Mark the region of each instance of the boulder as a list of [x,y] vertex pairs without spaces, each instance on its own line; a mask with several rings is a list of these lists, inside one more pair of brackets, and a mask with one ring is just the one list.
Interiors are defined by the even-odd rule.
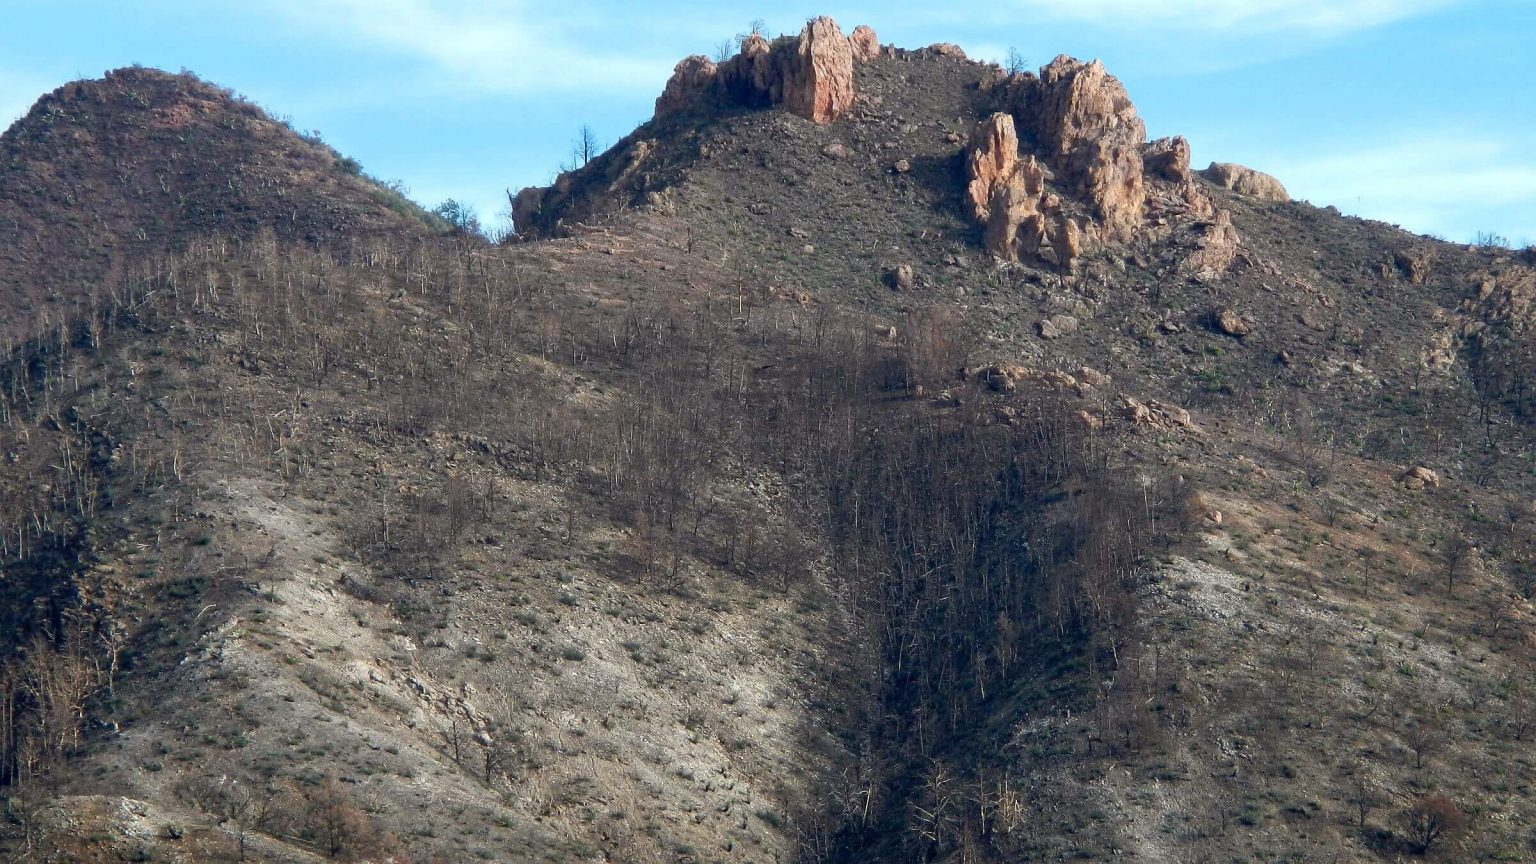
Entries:
[[991,390],[1002,393],[1012,393],[1016,391],[1019,382],[1025,380],[1029,375],[1029,370],[1019,365],[1006,363],[991,366],[979,371],[979,375]]
[[1083,385],[1091,389],[1104,387],[1111,383],[1111,376],[1088,366],[1082,366],[1079,371],[1078,378]]
[[915,280],[913,267],[909,264],[905,263],[895,266],[887,275],[887,282],[893,289],[901,291],[910,291],[914,286]]
[[1439,487],[1440,479],[1437,472],[1425,466],[1420,465],[1410,469],[1400,476],[1399,480],[1407,489],[1418,490],[1428,487]]
[[1181,270],[1201,281],[1208,281],[1218,278],[1228,270],[1236,259],[1241,240],[1231,223],[1229,212],[1223,210],[1216,212],[1214,220],[1200,225],[1195,250],[1188,255],[1181,264]]
[[1236,337],[1243,337],[1252,332],[1252,326],[1247,320],[1234,310],[1229,308],[1224,308],[1215,315],[1215,324],[1218,331],[1225,335]]
[[1037,329],[1042,339],[1054,339],[1074,333],[1078,329],[1080,321],[1075,317],[1065,314],[1056,314],[1037,323]]
[[787,110],[819,124],[829,123],[845,115],[854,105],[853,70],[853,52],[849,41],[841,32],[833,18],[823,16],[809,21],[796,42],[795,61],[785,76],[783,105]]
[[963,60],[968,59],[964,50],[959,46],[953,43],[936,43],[928,46],[928,51],[934,55],[942,57],[948,57]]
[[1145,173],[1150,176],[1178,183],[1182,183],[1190,179],[1190,144],[1183,136],[1174,136],[1155,140],[1149,143],[1143,152],[1143,161]]
[[849,36],[849,40],[854,60],[860,62],[869,62],[878,59],[880,55],[880,45],[875,31],[867,25],[857,25]]
[[1201,175],[1217,185],[1243,195],[1269,201],[1288,202],[1290,198],[1283,185],[1272,176],[1238,164],[1213,162]]
[[1430,276],[1432,263],[1431,252],[1427,249],[1420,248],[1409,250],[1401,250],[1394,254],[1393,263],[1397,271],[1404,277],[1414,284],[1424,284]]

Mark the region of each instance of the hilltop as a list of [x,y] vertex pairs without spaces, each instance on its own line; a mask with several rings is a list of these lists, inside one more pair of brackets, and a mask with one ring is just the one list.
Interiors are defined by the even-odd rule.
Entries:
[[[731,59],[685,58],[658,98],[656,116],[582,168],[518,195],[512,243],[436,235],[323,148],[194,79],[132,69],[46,97],[4,140],[44,207],[0,222],[7,249],[53,249],[57,273],[18,253],[14,331],[84,333],[15,348],[0,405],[0,558],[6,630],[1,746],[9,848],[42,860],[477,860],[620,861],[1529,860],[1531,647],[1536,641],[1529,375],[1531,252],[1447,244],[1287,198],[1281,179],[1226,164],[1195,171],[1181,138],[1148,142],[1130,94],[1101,64],[1060,57],[1034,73],[970,61],[951,44],[906,51],[819,18],[797,36],[749,35]],[[138,166],[197,165],[162,194],[111,178],[126,151]],[[242,193],[207,179],[255,174]]]
[[362,176],[356,162],[272,119],[251,102],[190,76],[137,67],[115,70],[99,80],[71,82],[46,95],[0,137],[0,219],[6,226],[6,244],[0,255],[1,304],[10,311],[0,335],[12,341],[32,334],[21,331],[25,322],[61,323],[101,307],[111,286],[138,275],[144,261],[182,247],[195,238],[251,239],[266,230],[284,242],[333,243],[384,233],[426,230],[425,215],[405,198]]

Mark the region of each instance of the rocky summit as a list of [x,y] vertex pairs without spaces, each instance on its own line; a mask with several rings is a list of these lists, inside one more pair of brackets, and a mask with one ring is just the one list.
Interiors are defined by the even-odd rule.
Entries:
[[944,862],[1531,861],[1536,850],[1532,694],[1536,693],[1535,250],[1449,243],[1290,198],[1280,179],[1228,162],[1193,171],[1185,137],[1150,140],[1129,92],[1101,63],[1060,56],[1032,73],[973,60],[952,43],[905,49],[818,17],[794,35],[745,34],[727,58],[686,57],[663,86],[652,118],[584,164],[512,197],[515,232],[495,241],[426,213],[342,155],[206,81],[136,67],[56,89],[0,138],[0,850],[16,861]]

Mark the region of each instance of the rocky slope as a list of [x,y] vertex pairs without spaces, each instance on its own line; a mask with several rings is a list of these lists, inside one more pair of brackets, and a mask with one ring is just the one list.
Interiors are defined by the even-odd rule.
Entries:
[[[1059,58],[1035,74],[1007,75],[942,45],[906,52],[819,18],[797,37],[747,39],[733,60],[682,62],[648,123],[582,170],[519,196],[519,242],[501,248],[404,232],[318,248],[275,229],[250,243],[196,242],[117,282],[81,340],[28,346],[10,359],[0,441],[9,652],[4,682],[7,843],[50,860],[236,859],[363,859],[712,861],[1299,860],[1527,860],[1531,855],[1529,664],[1536,626],[1530,516],[1529,253],[1451,246],[1286,199],[1279,181],[1232,165],[1192,172],[1182,139],[1148,142],[1127,92],[1100,64]],[[294,224],[376,225],[317,196]],[[204,232],[203,222],[168,221],[167,238]],[[161,140],[153,160],[187,158]]]

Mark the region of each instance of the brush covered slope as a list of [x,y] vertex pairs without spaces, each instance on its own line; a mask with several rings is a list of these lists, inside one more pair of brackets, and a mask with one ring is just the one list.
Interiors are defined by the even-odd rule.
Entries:
[[6,247],[0,251],[0,289],[6,311],[0,333],[9,347],[38,322],[59,324],[87,316],[109,303],[107,292],[138,272],[146,256],[167,252],[201,236],[249,237],[264,227],[289,242],[321,243],[380,232],[428,229],[427,216],[402,196],[363,177],[357,162],[341,157],[315,137],[303,137],[233,93],[184,74],[134,67],[109,72],[103,79],[69,83],[44,96],[0,138],[0,221],[6,225]]
[[[1034,74],[1008,74],[943,45],[903,52],[819,20],[798,37],[746,41],[736,59],[683,61],[648,123],[583,169],[518,196],[519,243],[498,247],[355,216],[322,189],[247,226],[163,217],[167,252],[113,277],[94,306],[65,291],[72,319],[17,304],[29,340],[9,357],[0,437],[6,654],[1,737],[7,848],[39,860],[853,861],[1530,859],[1532,593],[1528,255],[1441,243],[1283,198],[1277,183],[1233,170],[1191,171],[1182,141],[1147,142],[1126,92],[1101,66],[1060,58]],[[318,247],[273,216],[341,227]],[[181,142],[158,141],[144,158],[178,162]],[[61,245],[75,228],[37,227]]]

